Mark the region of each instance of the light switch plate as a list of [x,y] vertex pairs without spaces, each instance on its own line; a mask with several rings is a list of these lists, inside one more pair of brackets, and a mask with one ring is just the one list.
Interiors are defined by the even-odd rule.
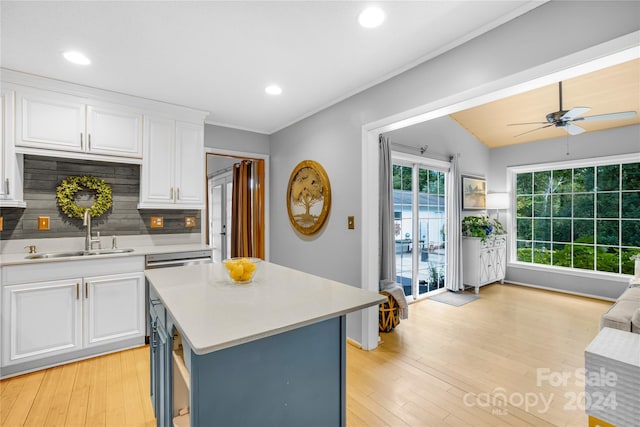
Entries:
[[196,216],[185,216],[184,219],[184,226],[188,228],[196,227]]
[[353,216],[348,216],[348,229],[355,229],[355,217]]
[[50,217],[46,216],[41,216],[39,217],[38,218],[38,230],[45,231],[50,229]]
[[163,216],[151,216],[150,223],[150,227],[153,228],[163,228]]

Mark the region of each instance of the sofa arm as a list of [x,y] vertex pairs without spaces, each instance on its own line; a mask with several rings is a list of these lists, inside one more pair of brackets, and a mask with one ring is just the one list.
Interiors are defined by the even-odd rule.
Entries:
[[631,320],[631,330],[632,332],[640,334],[640,308],[638,308],[635,312]]

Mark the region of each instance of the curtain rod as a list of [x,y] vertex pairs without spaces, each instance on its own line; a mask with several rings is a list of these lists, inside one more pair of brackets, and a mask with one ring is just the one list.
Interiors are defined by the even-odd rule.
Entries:
[[421,147],[417,147],[401,144],[392,142],[391,145],[393,146],[407,148],[413,150],[418,150],[422,156],[427,151],[429,146],[427,145],[425,145]]
[[430,158],[434,158],[438,160],[446,161],[447,162],[451,161],[451,155],[443,155],[432,151],[428,152],[429,145],[425,145],[421,147],[409,146],[404,144],[394,143],[392,141],[391,146],[394,147],[400,147],[419,151],[421,156],[425,156],[426,153],[428,153]]

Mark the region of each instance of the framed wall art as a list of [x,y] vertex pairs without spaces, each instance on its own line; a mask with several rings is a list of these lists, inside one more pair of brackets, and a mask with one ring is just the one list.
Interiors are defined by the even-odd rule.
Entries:
[[486,209],[486,178],[481,177],[462,175],[462,210],[482,210]]
[[319,231],[325,222],[329,213],[331,204],[331,191],[329,179],[323,167],[317,162],[310,160],[301,161],[294,169],[289,180],[287,192],[287,209],[290,221],[293,227],[299,232],[306,235],[310,235]]

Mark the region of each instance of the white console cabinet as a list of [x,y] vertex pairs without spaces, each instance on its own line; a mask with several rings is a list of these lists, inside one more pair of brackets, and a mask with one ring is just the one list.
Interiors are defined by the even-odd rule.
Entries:
[[0,109],[1,131],[0,160],[0,207],[27,207],[23,199],[23,156],[15,153],[14,141],[15,137],[15,93],[2,87],[1,96]]
[[2,267],[2,375],[6,376],[97,354],[143,344],[145,333],[145,300],[144,257],[105,258],[79,261],[47,262]]
[[142,129],[143,117],[142,112],[122,105],[112,104],[51,91],[25,87],[16,86],[16,145],[20,151],[31,154],[41,154],[38,150],[50,150],[42,154],[68,156],[71,151],[81,158],[91,158],[91,156],[107,156],[111,157],[140,159],[142,155]]
[[463,266],[463,284],[474,287],[477,295],[481,286],[498,281],[504,282],[506,270],[506,235],[488,236],[483,243],[482,238],[470,237],[463,237],[462,242],[463,256],[462,260]]
[[204,187],[206,179],[204,172],[204,142],[203,138],[204,130],[203,125],[184,122],[162,117],[145,116],[145,122],[143,163],[141,173],[141,196],[138,208],[167,209],[204,209]]

